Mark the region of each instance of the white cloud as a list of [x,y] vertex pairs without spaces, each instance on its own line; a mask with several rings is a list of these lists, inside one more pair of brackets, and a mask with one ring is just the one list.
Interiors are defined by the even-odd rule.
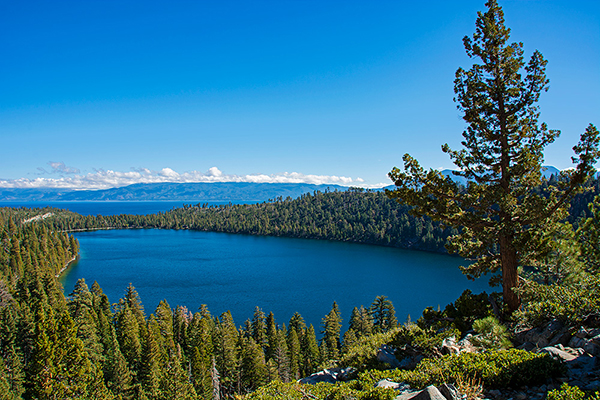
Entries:
[[286,172],[274,174],[265,174],[231,175],[225,174],[216,167],[212,167],[206,172],[192,171],[179,173],[170,168],[166,167],[159,171],[152,171],[146,168],[134,168],[130,171],[124,172],[100,169],[88,174],[80,174],[57,178],[46,178],[40,177],[33,179],[22,178],[11,180],[0,180],[0,188],[55,188],[80,190],[91,189],[105,189],[125,186],[137,183],[153,183],[170,182],[183,183],[206,182],[244,182],[267,183],[299,183],[322,184],[335,184],[345,186],[363,186],[364,179],[330,175],[307,175],[296,172]]
[[216,167],[210,167],[207,174],[213,176],[217,177],[222,176],[222,172]]

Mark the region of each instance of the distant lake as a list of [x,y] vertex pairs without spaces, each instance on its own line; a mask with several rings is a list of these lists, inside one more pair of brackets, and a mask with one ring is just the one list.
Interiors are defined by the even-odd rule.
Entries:
[[294,312],[298,312],[319,331],[321,320],[330,310],[334,300],[340,305],[345,331],[353,307],[363,305],[367,308],[377,295],[384,295],[393,301],[399,321],[404,323],[409,313],[415,321],[426,306],[441,307],[454,300],[468,287],[476,293],[490,290],[485,279],[471,282],[459,271],[458,266],[463,262],[460,258],[431,253],[340,242],[230,234],[180,230],[139,229],[76,233],[81,246],[81,259],[60,277],[67,294],[71,293],[77,280],[84,277],[90,287],[96,279],[113,304],[123,295],[130,281],[139,293],[148,315],[154,311],[160,300],[166,299],[171,306],[184,305],[193,312],[206,303],[214,317],[230,309],[238,326],[252,316],[255,306],[261,307],[266,314],[272,310],[278,323],[287,323]]
[[[66,209],[84,215],[117,215],[124,214],[141,215],[154,214],[160,212],[165,212],[175,208],[179,208],[186,204],[201,204],[220,205],[229,204],[229,201],[212,201],[200,202],[196,201],[192,202],[178,201],[71,201],[57,201],[53,202],[33,201],[26,202],[10,201],[0,201],[0,207],[22,207],[35,208],[52,207],[62,209]],[[243,203],[252,203],[250,202],[240,202]]]

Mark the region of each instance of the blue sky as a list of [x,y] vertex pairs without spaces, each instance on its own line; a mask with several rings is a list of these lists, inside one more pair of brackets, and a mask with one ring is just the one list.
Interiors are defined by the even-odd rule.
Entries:
[[[158,1],[0,1],[0,186],[112,187],[142,181],[244,181],[273,182],[298,181],[368,186],[388,185],[387,172],[400,165],[403,153],[410,153],[428,168],[452,168],[451,163],[439,148],[445,142],[458,149],[464,124],[452,99],[454,73],[458,67],[468,68],[472,64],[462,48],[462,37],[473,33],[477,10],[484,10],[484,1]],[[537,48],[548,61],[549,92],[541,97],[542,121],[563,132],[559,140],[546,149],[546,163],[562,169],[570,166],[571,148],[590,122],[600,126],[600,2],[569,0],[500,1],[514,41],[523,41],[527,58]]]

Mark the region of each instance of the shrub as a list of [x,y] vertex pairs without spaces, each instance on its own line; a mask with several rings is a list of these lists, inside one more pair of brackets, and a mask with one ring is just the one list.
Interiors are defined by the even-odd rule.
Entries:
[[471,329],[474,320],[483,318],[493,315],[493,309],[490,300],[490,296],[484,292],[480,294],[474,294],[467,288],[455,302],[447,305],[443,311],[434,311],[432,307],[428,307],[423,311],[423,315],[418,319],[417,324],[424,329],[431,329],[436,330],[452,328],[457,329],[463,334]]
[[403,326],[396,332],[395,336],[391,342],[391,344],[397,348],[397,355],[402,358],[403,349],[409,346],[427,356],[431,356],[436,354],[435,349],[440,347],[445,339],[453,336],[455,337],[459,337],[460,333],[457,329],[449,328],[437,333],[431,328],[426,328],[424,329],[417,325],[412,324],[412,325]]
[[[556,389],[549,392],[548,391],[547,400],[583,400],[586,396],[586,394],[576,386],[570,386],[566,383],[563,383],[560,389]],[[597,392],[587,398],[589,400],[600,400],[600,393]]]
[[296,383],[283,383],[279,381],[274,381],[269,384],[258,389],[254,392],[243,397],[247,400],[303,400],[309,398],[314,398],[328,400],[391,400],[395,398],[397,394],[394,390],[388,389],[371,387],[363,389],[357,389],[353,385],[344,383],[333,384],[321,383],[314,385],[307,385]]
[[600,311],[600,276],[587,275],[576,283],[560,285],[544,285],[533,282],[528,282],[521,287],[520,292],[523,299],[523,310],[516,313],[517,318],[523,323],[537,325],[554,319],[558,319],[565,323],[574,325],[582,323],[591,315],[597,315]]
[[472,337],[470,340],[474,345],[485,349],[506,349],[512,347],[512,343],[509,339],[509,335],[506,327],[499,322],[495,317],[490,316],[485,318],[477,320],[473,323],[473,328],[479,335]]
[[338,366],[345,367],[353,367],[357,369],[357,371],[363,371],[367,369],[385,369],[391,367],[387,364],[382,363],[377,360],[377,350],[384,344],[390,343],[402,328],[396,328],[387,332],[374,334],[360,338],[355,343],[350,346],[337,364]]
[[409,384],[412,388],[420,389],[432,384],[467,382],[479,382],[486,388],[518,387],[525,385],[533,385],[545,382],[549,378],[561,375],[564,371],[564,366],[547,354],[536,354],[516,349],[508,350],[495,350],[483,353],[462,353],[458,355],[447,355],[437,359],[425,359],[412,371],[368,371],[359,375],[359,380],[363,387],[368,387],[382,379],[387,379],[397,382],[403,382]]

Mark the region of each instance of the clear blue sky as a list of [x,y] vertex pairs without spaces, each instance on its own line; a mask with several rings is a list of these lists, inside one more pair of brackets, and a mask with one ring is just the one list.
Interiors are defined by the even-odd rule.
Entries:
[[[477,10],[484,10],[484,1],[164,1],[16,1],[0,0],[0,186],[19,185],[103,187],[145,180],[240,180],[273,181],[299,180],[371,186],[390,183],[386,175],[408,151],[426,167],[449,168],[453,166],[439,148],[445,141],[457,149],[464,125],[452,100],[455,69],[472,65],[462,48],[462,37],[473,33]],[[562,169],[570,166],[571,148],[590,121],[600,126],[600,1],[555,0],[500,1],[514,41],[523,41],[527,58],[537,48],[548,60],[549,92],[541,96],[542,121],[563,132],[561,138],[546,150],[546,163]]]

